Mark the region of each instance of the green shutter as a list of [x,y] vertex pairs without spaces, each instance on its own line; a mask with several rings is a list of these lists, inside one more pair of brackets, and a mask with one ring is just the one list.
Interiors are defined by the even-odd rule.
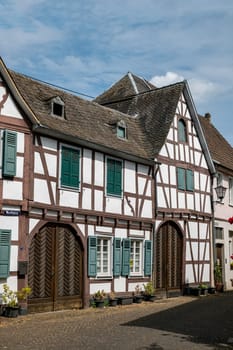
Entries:
[[120,276],[121,272],[121,239],[119,238],[114,238],[113,245],[113,274],[115,277]]
[[186,172],[186,189],[189,191],[193,191],[194,189],[194,174],[192,170],[187,169]]
[[145,242],[144,253],[144,275],[147,276],[151,276],[151,268],[152,260],[151,262],[152,252],[152,242],[150,240],[146,240]]
[[10,260],[10,252],[11,234],[11,230],[0,230],[0,278],[6,278],[9,276]]
[[122,244],[122,276],[129,276],[130,272],[130,239],[123,239]]
[[79,188],[79,170],[80,156],[80,152],[77,150],[71,148],[63,147],[62,147],[61,178],[61,185],[64,186],[75,188]]
[[183,190],[185,190],[185,169],[181,168],[177,168],[177,175],[178,185],[178,189]]
[[94,236],[89,236],[88,239],[88,276],[91,277],[95,277],[97,273],[97,238]]
[[112,159],[107,158],[107,193],[108,195],[112,195],[121,196],[122,192],[122,163],[123,162]]
[[16,174],[16,163],[17,143],[17,135],[16,133],[11,131],[5,130],[4,134],[3,153],[3,176],[15,176]]

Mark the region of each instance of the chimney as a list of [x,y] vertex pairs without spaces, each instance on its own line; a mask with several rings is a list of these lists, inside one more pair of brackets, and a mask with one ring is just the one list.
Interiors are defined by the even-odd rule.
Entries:
[[211,121],[211,114],[207,112],[206,114],[205,112],[205,117],[210,123]]

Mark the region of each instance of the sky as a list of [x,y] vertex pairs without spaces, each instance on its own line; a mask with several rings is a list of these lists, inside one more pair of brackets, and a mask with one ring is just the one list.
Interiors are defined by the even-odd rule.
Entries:
[[83,94],[95,98],[129,72],[144,78],[159,87],[184,80],[188,82],[197,112],[202,115],[208,112],[212,117],[211,121],[229,143],[233,146],[233,128],[228,127],[232,124],[233,109],[233,0],[83,0],[59,0],[55,1],[41,0],[0,0],[0,55],[8,68],[35,78]]

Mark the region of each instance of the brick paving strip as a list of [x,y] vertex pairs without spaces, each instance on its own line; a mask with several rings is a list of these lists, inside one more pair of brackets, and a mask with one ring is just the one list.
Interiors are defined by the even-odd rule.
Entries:
[[59,350],[65,349],[74,350],[93,350],[91,349],[111,350],[115,349],[119,350],[163,350],[167,349],[180,350],[187,350],[187,348],[194,350],[207,349],[214,349],[201,344],[191,343],[188,337],[146,327],[142,328],[131,326],[127,327],[127,323],[144,317],[153,314],[192,302],[197,299],[190,297],[177,297],[179,298],[161,299],[152,303],[148,302],[123,306],[109,307],[102,309],[91,308],[83,310],[65,310],[54,312],[31,314],[11,319],[0,316],[0,349],[13,350],[50,350],[54,349]]

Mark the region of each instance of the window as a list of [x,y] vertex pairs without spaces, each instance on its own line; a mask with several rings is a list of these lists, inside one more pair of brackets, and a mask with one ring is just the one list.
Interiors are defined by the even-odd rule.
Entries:
[[2,175],[8,177],[12,177],[16,175],[16,164],[17,144],[17,134],[14,132],[7,130],[4,131],[3,146],[3,164]]
[[107,195],[111,195],[120,197],[122,194],[122,161],[117,160],[109,158],[107,158]]
[[187,138],[186,125],[185,121],[183,119],[179,119],[178,122],[178,140],[181,142],[187,142]]
[[131,240],[130,259],[130,275],[141,275],[142,273],[142,241],[135,240]]
[[215,232],[215,238],[218,239],[223,239],[223,228],[219,227],[216,227],[214,228]]
[[0,278],[6,278],[9,276],[10,260],[10,250],[11,234],[11,230],[0,230]]
[[51,114],[54,116],[56,116],[64,118],[64,103],[60,97],[58,96],[54,98],[51,101]]
[[126,139],[126,125],[124,121],[122,120],[118,122],[117,125],[117,134],[118,138],[125,139]]
[[229,178],[229,204],[232,205],[233,205],[233,178]]
[[194,175],[192,170],[188,169],[181,168],[177,168],[177,177],[178,189],[181,190],[193,191],[194,189]]
[[98,237],[97,240],[97,275],[105,276],[109,276],[110,274],[110,239],[108,238],[102,238]]
[[62,145],[61,154],[61,186],[77,189],[79,188],[79,170],[80,156],[80,152],[79,150],[63,146]]

